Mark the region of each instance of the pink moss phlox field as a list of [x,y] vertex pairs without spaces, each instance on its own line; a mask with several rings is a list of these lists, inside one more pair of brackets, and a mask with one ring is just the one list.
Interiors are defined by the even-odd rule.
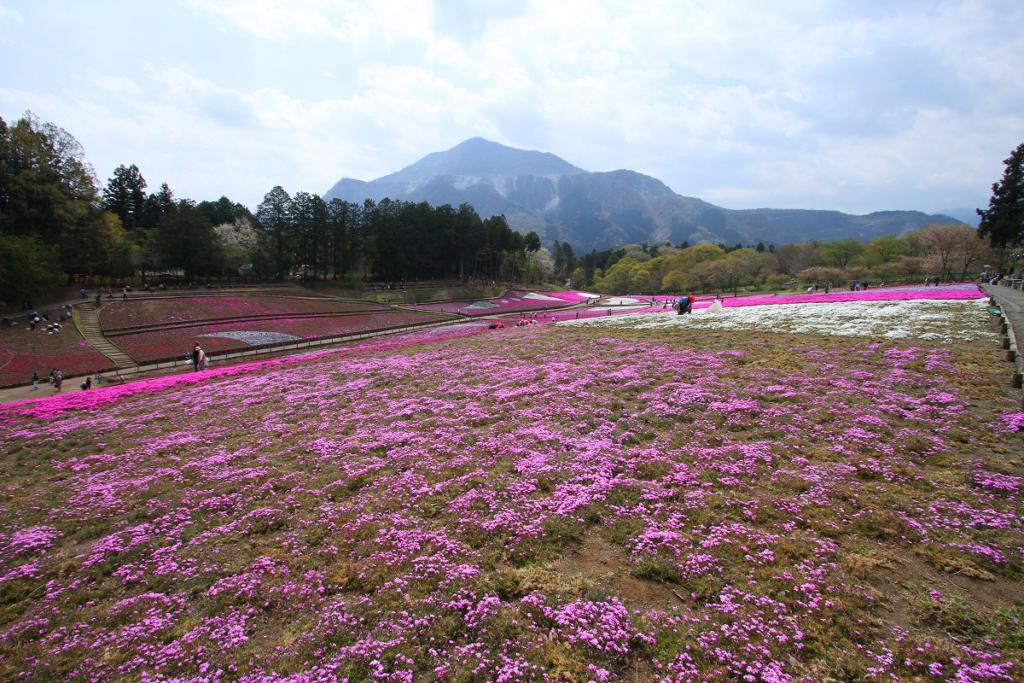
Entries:
[[[449,338],[426,346],[415,338],[291,359],[281,359],[0,408],[4,485],[0,508],[0,585],[8,607],[0,618],[0,679],[84,681],[475,681],[655,681],[1021,680],[1011,617],[947,638],[963,610],[953,597],[918,588],[919,630],[886,625],[877,576],[904,562],[955,558],[967,571],[1018,585],[1024,569],[1021,477],[960,449],[1017,443],[1015,435],[995,434],[973,407],[1000,371],[962,348],[844,339],[815,343],[782,335],[635,334],[541,327],[482,334],[454,325]],[[602,548],[609,570],[577,572],[594,548]],[[626,589],[636,583],[657,598],[644,599]]]
[[99,311],[102,327],[108,331],[120,330],[134,327],[238,318],[252,318],[282,316],[301,316],[305,314],[360,313],[388,310],[377,304],[321,298],[275,296],[250,296],[204,296],[162,297],[149,299],[121,301],[117,300],[102,305]]
[[111,338],[114,343],[139,363],[179,356],[191,350],[193,344],[198,341],[211,353],[249,348],[250,345],[241,340],[215,336],[219,333],[239,331],[278,332],[306,339],[312,339],[353,334],[441,320],[445,317],[409,311],[388,310],[365,314],[352,314],[334,317],[294,317],[218,323],[210,323],[170,329],[143,331]]
[[913,300],[955,300],[983,298],[987,296],[974,285],[967,287],[935,287],[916,289],[881,289],[851,292],[837,290],[826,294],[822,291],[810,294],[779,296],[755,296],[735,298],[726,298],[722,301],[723,307],[729,307],[774,304],[827,302],[831,303],[851,301],[890,301]]
[[[470,316],[480,316],[501,315],[515,311],[540,310],[564,307],[568,305],[586,300],[586,297],[573,293],[557,293],[516,291],[512,290],[497,298],[472,301],[455,301],[444,303],[418,304],[416,310],[455,313]],[[533,295],[540,298],[534,298],[528,295]]]
[[61,333],[49,335],[45,330],[46,322],[39,324],[35,330],[29,330],[22,324],[0,327],[0,386],[15,384],[27,384],[33,372],[38,373],[41,378],[45,378],[52,368],[59,368],[66,377],[111,369],[113,365],[111,361],[94,349],[80,334],[72,321],[68,320],[63,324]]

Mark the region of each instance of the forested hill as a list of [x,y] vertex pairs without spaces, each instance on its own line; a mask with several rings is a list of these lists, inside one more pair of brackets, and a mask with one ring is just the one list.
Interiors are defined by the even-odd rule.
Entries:
[[658,179],[633,171],[587,172],[552,154],[516,149],[475,137],[447,151],[433,153],[400,171],[369,182],[343,178],[323,196],[358,203],[368,198],[378,201],[385,197],[415,202],[425,201],[435,206],[471,203],[482,217],[504,214],[512,227],[520,231],[535,230],[546,245],[556,240],[574,244],[580,249],[607,249],[631,243],[679,243],[768,244],[802,243],[810,239],[825,241],[852,237],[864,242],[886,234],[902,235],[930,224],[960,222],[946,215],[930,215],[917,211],[886,211],[859,216],[833,211],[786,209],[727,210],[695,198],[678,195]]

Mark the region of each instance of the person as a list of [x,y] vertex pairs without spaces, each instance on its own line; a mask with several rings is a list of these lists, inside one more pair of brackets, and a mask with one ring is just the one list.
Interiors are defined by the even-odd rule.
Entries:
[[680,315],[692,313],[692,299],[695,297],[689,296],[682,296],[677,303],[677,314]]
[[96,293],[95,298],[95,304],[98,308],[101,304],[101,295],[100,293]]
[[210,360],[208,356],[202,348],[200,349],[199,369],[204,371],[208,368],[210,364]]
[[192,351],[191,356],[192,361],[194,369],[194,372],[198,372],[199,368],[200,357],[201,351],[200,346],[198,342],[196,342]]
[[37,372],[33,372],[32,375],[31,380],[33,387],[33,391],[38,390],[39,377]]
[[57,370],[54,379],[54,384],[57,394],[61,391],[63,380],[61,371]]
[[92,384],[92,380],[90,376],[87,376],[85,381],[81,385],[81,390],[85,391],[91,389]]

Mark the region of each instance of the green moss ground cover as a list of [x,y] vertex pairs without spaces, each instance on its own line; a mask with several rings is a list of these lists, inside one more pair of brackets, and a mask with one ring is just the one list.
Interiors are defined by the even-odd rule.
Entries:
[[1020,680],[1024,634],[1020,413],[1004,390],[1006,372],[993,345],[697,330],[588,329],[546,326],[449,340],[339,352],[306,362],[280,362],[0,408],[3,482],[0,504],[0,678],[7,680],[180,680],[629,681]]

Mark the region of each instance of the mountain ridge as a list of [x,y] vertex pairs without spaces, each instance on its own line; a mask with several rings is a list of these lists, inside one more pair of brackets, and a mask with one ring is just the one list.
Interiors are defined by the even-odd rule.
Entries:
[[427,202],[433,205],[470,203],[482,217],[504,214],[513,228],[522,231],[535,230],[546,244],[557,239],[584,250],[612,248],[635,242],[660,243],[780,244],[853,237],[864,242],[886,234],[901,235],[932,223],[959,223],[954,217],[917,211],[880,211],[858,216],[830,210],[798,209],[726,209],[694,197],[681,196],[657,178],[626,169],[601,172],[586,171],[550,153],[517,149],[475,136],[446,151],[432,153],[398,171],[368,182],[343,177],[323,196],[326,201],[336,198],[356,203],[388,197],[394,200]]

